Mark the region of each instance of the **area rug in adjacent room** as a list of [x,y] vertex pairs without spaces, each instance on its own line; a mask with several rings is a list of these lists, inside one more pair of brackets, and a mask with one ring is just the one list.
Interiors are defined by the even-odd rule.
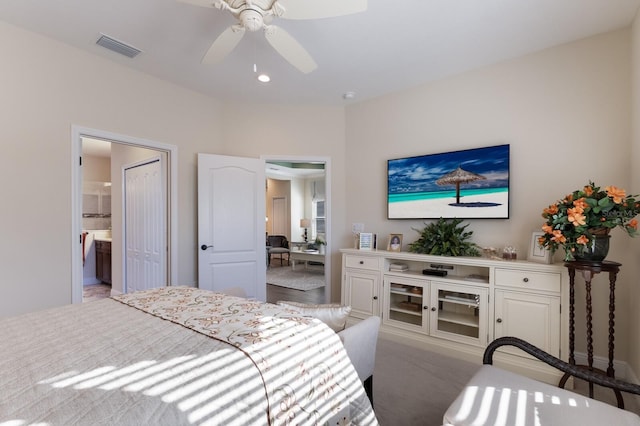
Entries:
[[267,269],[267,283],[278,286],[290,288],[298,290],[307,291],[325,286],[324,273],[323,269],[305,269],[302,265],[294,271],[291,267],[273,267]]

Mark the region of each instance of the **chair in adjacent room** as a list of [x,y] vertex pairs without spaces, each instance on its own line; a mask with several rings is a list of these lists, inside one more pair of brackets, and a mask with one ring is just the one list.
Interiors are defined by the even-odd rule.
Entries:
[[268,261],[268,265],[272,264],[271,263],[272,255],[279,255],[281,263],[281,267],[283,264],[283,258],[286,254],[287,261],[287,265],[289,265],[289,257],[290,253],[289,244],[287,237],[283,235],[267,235],[268,253],[269,257]]

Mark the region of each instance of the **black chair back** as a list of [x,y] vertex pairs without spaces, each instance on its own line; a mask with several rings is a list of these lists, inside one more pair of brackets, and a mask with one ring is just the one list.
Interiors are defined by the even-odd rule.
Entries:
[[288,248],[289,248],[289,245],[287,237],[283,235],[269,235],[267,238],[268,245],[273,248],[277,247]]

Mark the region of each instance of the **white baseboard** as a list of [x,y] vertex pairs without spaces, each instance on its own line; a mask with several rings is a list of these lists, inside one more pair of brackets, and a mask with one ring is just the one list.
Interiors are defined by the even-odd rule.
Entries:
[[[640,381],[633,370],[626,361],[614,360],[613,365],[616,378],[634,384],[640,384]],[[606,372],[608,365],[608,358],[598,356],[594,356],[593,363],[594,367]],[[587,365],[588,361],[587,354],[583,353],[575,353],[576,364],[581,365]],[[624,398],[635,398],[636,403],[640,405],[640,395],[638,395],[627,393],[623,393]]]
[[[616,378],[632,383],[638,383],[637,379],[631,370],[627,362],[614,359],[613,364],[615,372]],[[593,356],[593,367],[606,372],[608,367],[609,359],[601,356]],[[575,355],[576,365],[588,365],[588,358],[586,353],[576,352]],[[630,372],[635,380],[636,381],[630,381]]]

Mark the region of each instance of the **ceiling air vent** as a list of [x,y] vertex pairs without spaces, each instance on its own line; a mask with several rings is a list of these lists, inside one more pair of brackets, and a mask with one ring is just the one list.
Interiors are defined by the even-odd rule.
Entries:
[[101,37],[97,40],[96,44],[101,46],[114,52],[121,54],[130,58],[133,58],[139,54],[141,50],[121,42],[110,37],[105,35],[101,35]]

